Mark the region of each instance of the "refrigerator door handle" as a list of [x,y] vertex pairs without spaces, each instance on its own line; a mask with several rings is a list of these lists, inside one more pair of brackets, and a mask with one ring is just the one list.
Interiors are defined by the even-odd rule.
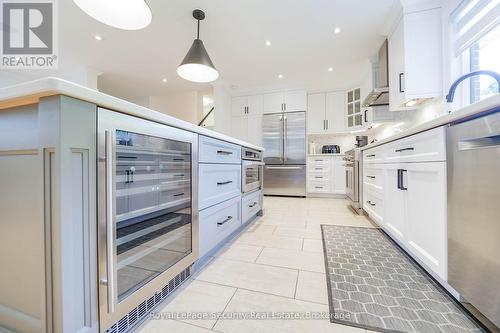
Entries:
[[283,154],[284,146],[283,140],[284,136],[283,131],[284,131],[283,124],[284,124],[283,115],[281,115],[280,118],[280,161],[283,161],[284,152]]
[[284,120],[283,125],[284,130],[283,143],[283,159],[285,163],[287,160],[287,142],[288,138],[287,123],[287,118],[285,114],[283,117]]

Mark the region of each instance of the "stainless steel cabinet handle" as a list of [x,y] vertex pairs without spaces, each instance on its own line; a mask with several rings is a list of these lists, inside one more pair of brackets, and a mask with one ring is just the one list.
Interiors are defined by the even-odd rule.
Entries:
[[412,151],[415,149],[412,147],[407,147],[409,148],[404,148],[395,150],[395,152],[401,152],[408,151]]
[[329,126],[329,121],[330,120],[326,119],[326,130],[328,130]]
[[222,155],[231,155],[234,153],[230,151],[218,150],[217,150],[217,154]]
[[228,216],[224,221],[220,222],[217,223],[218,226],[220,226],[228,222],[234,218],[232,216]]
[[115,269],[116,265],[115,246],[116,233],[114,220],[115,214],[115,183],[114,179],[115,167],[115,146],[114,133],[111,131],[105,131],[105,152],[106,160],[105,164],[106,176],[106,257],[107,279],[106,279],[108,302],[108,311],[111,313],[115,311],[117,296],[116,297]]
[[226,181],[224,182],[217,182],[217,185],[220,186],[230,184],[234,182],[232,181]]
[[397,172],[397,189],[405,191],[409,189],[404,185],[404,176],[407,172],[407,170],[403,169],[398,169]]

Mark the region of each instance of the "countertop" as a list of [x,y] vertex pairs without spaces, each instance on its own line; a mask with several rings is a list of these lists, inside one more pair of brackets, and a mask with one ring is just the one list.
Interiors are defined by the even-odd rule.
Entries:
[[264,150],[263,148],[231,137],[193,124],[153,110],[98,91],[59,78],[51,77],[44,78],[3,88],[0,88],[0,110],[13,107],[37,103],[41,97],[56,95],[64,95],[93,103],[101,107],[165,124],[174,127],[193,132],[239,145],[258,150]]
[[455,111],[451,113],[441,116],[429,121],[386,138],[370,144],[361,148],[361,150],[365,150],[371,148],[393,141],[441,126],[453,123],[459,121],[463,121],[468,119],[477,117],[490,112],[494,109],[498,109],[500,112],[500,93],[493,96]]

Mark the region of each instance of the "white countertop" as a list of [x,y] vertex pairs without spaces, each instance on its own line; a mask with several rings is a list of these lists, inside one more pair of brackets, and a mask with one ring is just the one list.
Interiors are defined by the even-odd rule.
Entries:
[[462,121],[466,119],[475,117],[496,108],[500,108],[500,93],[493,96],[455,111],[451,113],[441,116],[429,121],[386,138],[370,144],[361,148],[361,150],[365,150],[371,148],[393,141],[409,136],[428,130],[445,125],[458,121]]
[[102,107],[165,124],[171,126],[200,134],[254,149],[259,150],[263,150],[263,148],[231,137],[193,124],[135,104],[113,96],[61,79],[53,77],[45,78],[24,83],[3,88],[0,88],[0,110],[17,106],[38,103],[39,98],[54,95],[64,95],[90,102]]

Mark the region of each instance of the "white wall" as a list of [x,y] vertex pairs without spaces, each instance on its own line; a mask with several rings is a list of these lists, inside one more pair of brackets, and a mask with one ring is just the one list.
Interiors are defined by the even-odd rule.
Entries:
[[214,84],[213,92],[214,104],[215,108],[214,113],[214,129],[215,131],[229,135],[231,135],[231,96],[227,87],[222,83]]
[[149,96],[149,108],[167,114],[176,118],[196,124],[201,120],[203,107],[202,100],[202,94],[196,91],[192,91],[188,92],[184,92],[165,96]]

